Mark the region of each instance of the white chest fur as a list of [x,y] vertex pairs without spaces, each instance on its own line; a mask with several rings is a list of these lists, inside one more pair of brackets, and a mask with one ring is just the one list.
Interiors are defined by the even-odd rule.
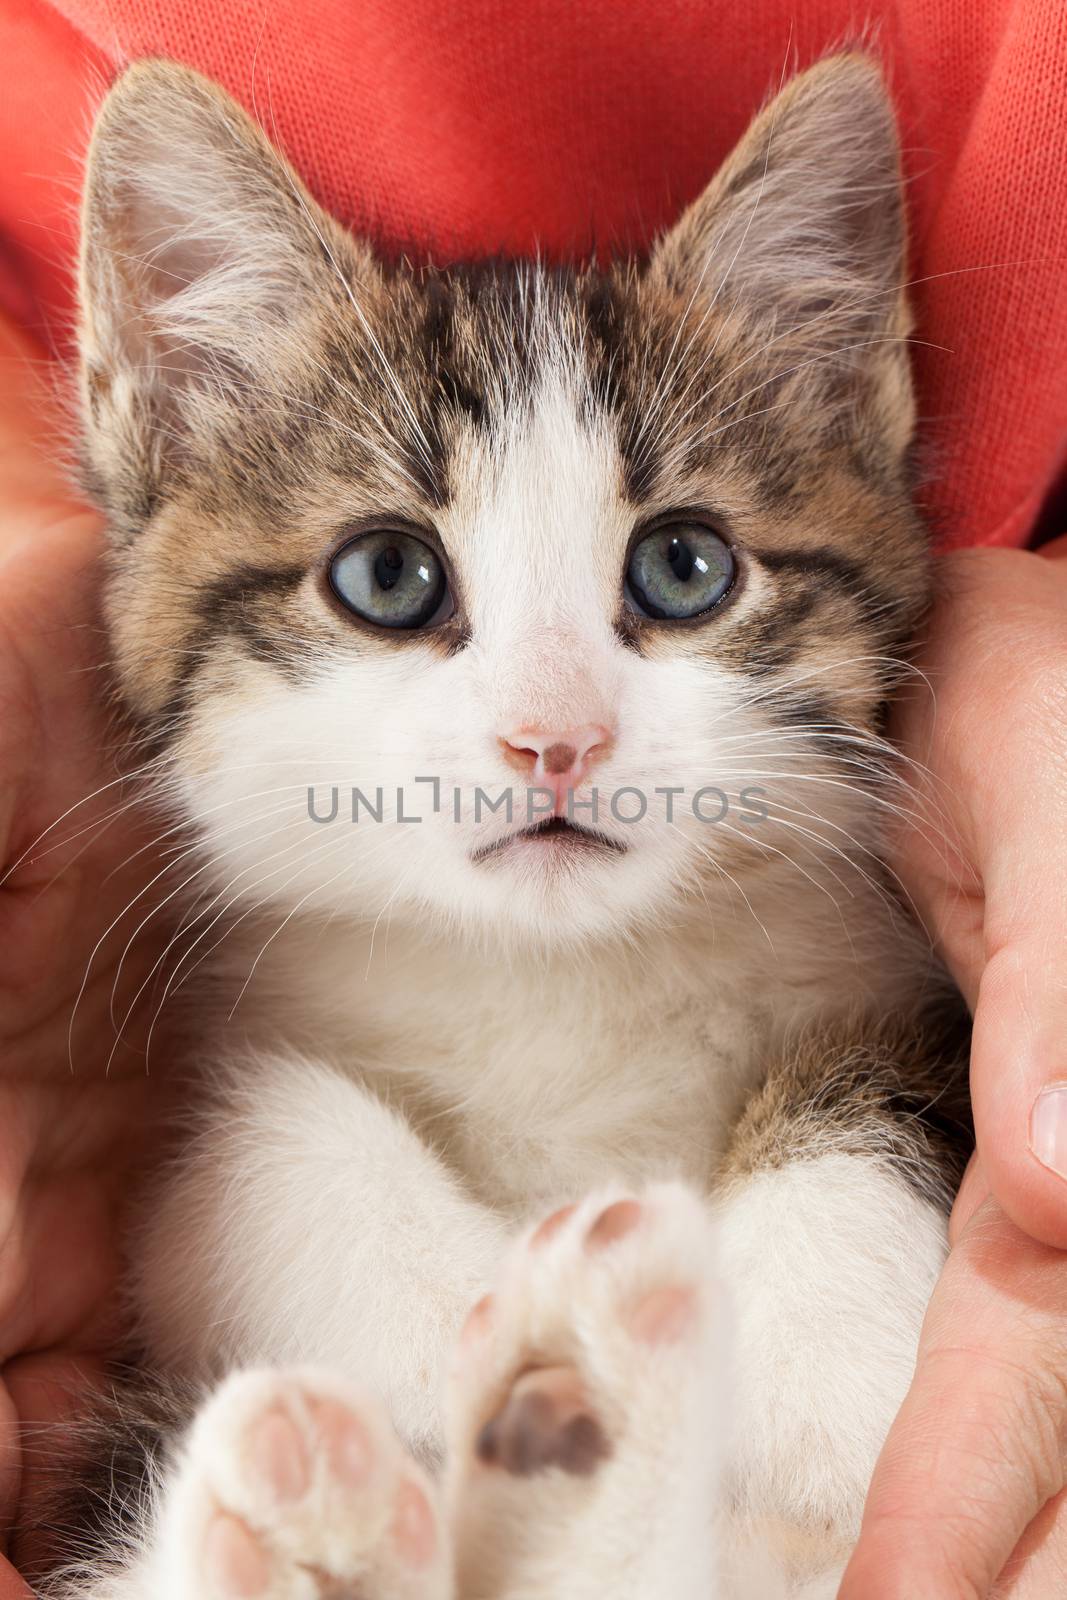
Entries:
[[[410,931],[291,924],[259,964],[234,1020],[274,1051],[282,1038],[368,1082],[407,1116],[474,1194],[494,1208],[520,1213],[613,1176],[635,1179],[671,1171],[707,1185],[743,1106],[789,1028],[815,1017],[827,1020],[865,1000],[884,1011],[914,989],[917,954],[895,925],[887,942],[885,912],[870,895],[846,917],[813,890],[801,906],[793,885],[788,943],[770,941],[756,909],[717,929],[702,917],[630,942],[545,955],[425,939]],[[227,979],[239,988],[257,946],[230,951]]]

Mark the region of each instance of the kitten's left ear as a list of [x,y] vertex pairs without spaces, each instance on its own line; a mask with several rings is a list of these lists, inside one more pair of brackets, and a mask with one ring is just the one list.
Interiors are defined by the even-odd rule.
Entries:
[[[892,107],[879,66],[861,53],[829,58],[796,78],[763,110],[707,189],[655,247],[650,271],[683,299],[714,300],[718,309],[733,311],[780,370],[812,359],[807,387],[822,390],[852,373],[887,377],[898,391],[907,368],[900,342],[911,326],[904,290],[906,243],[900,156]],[[894,426],[905,444],[913,422],[906,375]]]
[[211,433],[212,419],[252,394],[285,387],[286,374],[313,346],[308,334],[334,301],[371,293],[379,276],[370,254],[324,212],[257,126],[225,92],[199,74],[169,61],[144,61],[129,68],[112,88],[99,113],[90,147],[83,202],[80,284],[80,336],[85,429],[91,484],[110,514],[112,529],[133,531],[166,487],[175,466]]

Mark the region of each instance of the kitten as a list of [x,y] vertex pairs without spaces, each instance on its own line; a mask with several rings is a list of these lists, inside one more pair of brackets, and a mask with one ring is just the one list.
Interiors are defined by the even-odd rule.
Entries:
[[211,83],[161,61],[130,68],[104,103],[92,142],[85,196],[81,336],[87,477],[114,539],[108,604],[121,694],[154,749],[158,789],[193,837],[183,874],[191,937],[166,985],[197,984],[199,1125],[143,1213],[131,1256],[139,1338],[155,1366],[205,1392],[192,1426],[158,1458],[130,1531],[62,1590],[94,1600],[530,1599],[743,1600],[834,1592],[880,1444],[908,1382],[924,1307],[940,1268],[965,1135],[959,1046],[935,1022],[948,988],[880,862],[894,769],[880,727],[928,593],[928,541],[910,501],[912,431],[902,187],[892,113],[876,66],[844,54],[792,81],[646,262],[568,270],[525,261],[443,270],[384,265],[325,214],[247,116]]

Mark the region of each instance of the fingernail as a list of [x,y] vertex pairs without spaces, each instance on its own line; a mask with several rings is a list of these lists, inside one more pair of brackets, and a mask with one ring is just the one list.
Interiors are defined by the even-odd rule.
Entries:
[[1057,1084],[1044,1089],[1035,1100],[1031,1115],[1030,1130],[1030,1147],[1037,1160],[1060,1177],[1067,1181],[1067,1084]]

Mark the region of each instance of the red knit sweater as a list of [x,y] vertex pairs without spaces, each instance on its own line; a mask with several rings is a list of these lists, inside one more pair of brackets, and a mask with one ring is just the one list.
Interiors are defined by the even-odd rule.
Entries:
[[910,186],[917,331],[916,365],[926,450],[926,499],[943,544],[1023,543],[1067,460],[1067,7],[1062,0],[868,0],[858,13],[851,0],[54,0],[0,0],[0,301],[62,344],[69,321],[79,167],[94,103],[120,62],[149,53],[181,58],[220,80],[262,119],[328,208],[384,245],[440,259],[539,247],[548,254],[639,246],[700,190],[789,61],[804,64],[845,39],[858,14],[871,20],[870,38],[886,62],[899,114]]

